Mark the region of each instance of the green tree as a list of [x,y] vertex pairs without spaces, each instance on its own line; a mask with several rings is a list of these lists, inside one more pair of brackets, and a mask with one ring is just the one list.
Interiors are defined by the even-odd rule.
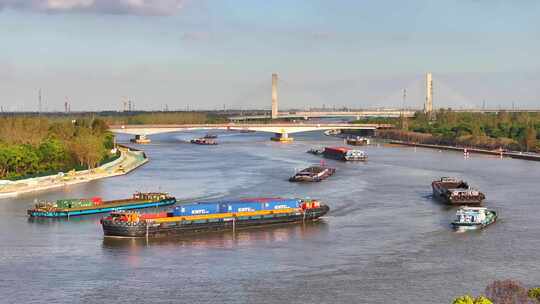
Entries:
[[474,304],[493,304],[493,302],[487,298],[483,296],[480,296],[475,299]]
[[474,304],[474,298],[468,295],[464,295],[457,298],[451,303],[454,304]]
[[464,295],[455,299],[452,303],[453,304],[493,304],[493,302],[487,298],[483,296],[480,296],[476,298],[471,297],[473,296],[468,295]]
[[522,144],[526,151],[535,150],[536,150],[537,142],[537,135],[536,130],[533,125],[529,125],[524,131],[523,133],[522,140]]
[[540,287],[535,287],[537,288],[533,288],[529,289],[528,293],[528,297],[537,301],[540,302]]

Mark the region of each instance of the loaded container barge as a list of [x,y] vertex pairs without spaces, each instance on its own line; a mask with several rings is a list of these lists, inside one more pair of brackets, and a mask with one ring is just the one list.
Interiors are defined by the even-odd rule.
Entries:
[[115,212],[101,221],[105,237],[156,237],[182,235],[205,232],[233,231],[240,229],[265,226],[275,224],[297,223],[317,220],[329,211],[328,206],[315,200],[272,198],[257,198],[235,201],[223,201],[186,204],[175,207],[171,212],[156,214],[140,214],[132,212]]
[[458,179],[453,177],[443,177],[438,180],[433,181],[432,184],[433,196],[441,200],[446,203],[450,204],[459,205],[476,205],[481,204],[485,197],[484,193],[470,187],[467,182]]
[[323,153],[324,157],[329,158],[346,161],[363,161],[367,160],[367,154],[363,151],[359,150],[355,150],[347,147],[325,147]]
[[109,212],[120,210],[127,210],[154,207],[168,206],[177,203],[175,198],[166,193],[146,193],[136,192],[131,198],[118,200],[104,201],[99,197],[95,197],[90,199],[62,199],[55,202],[41,202],[37,204],[31,209],[27,211],[28,215],[32,217],[66,217]]

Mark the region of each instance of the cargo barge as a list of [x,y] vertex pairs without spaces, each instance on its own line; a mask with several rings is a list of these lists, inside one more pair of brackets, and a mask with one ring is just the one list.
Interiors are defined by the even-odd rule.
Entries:
[[135,135],[135,137],[130,139],[131,144],[132,143],[139,144],[147,144],[151,143],[151,140],[144,135]]
[[476,205],[481,204],[486,197],[483,193],[477,190],[470,187],[467,182],[458,179],[453,177],[443,177],[438,180],[433,181],[432,184],[433,196],[441,200],[446,203],[456,205]]
[[289,182],[319,182],[333,175],[337,169],[324,166],[312,166],[298,172],[293,176],[289,178]]
[[367,138],[358,136],[356,137],[350,137],[346,138],[346,143],[349,145],[358,146],[369,145],[370,141],[369,138]]
[[214,139],[208,138],[196,138],[198,139],[193,139],[190,141],[192,144],[205,145],[217,145],[217,143]]
[[140,214],[133,212],[115,212],[101,221],[105,237],[154,237],[179,236],[198,233],[232,231],[239,229],[261,227],[269,225],[307,222],[317,220],[329,211],[329,207],[315,200],[270,198],[256,198],[229,202],[225,201],[186,204],[175,207],[171,212],[156,214]]
[[76,216],[109,212],[121,210],[128,210],[155,207],[168,206],[177,203],[175,198],[166,193],[146,193],[136,192],[131,198],[118,200],[104,201],[100,198],[96,197],[89,199],[64,199],[53,202],[40,202],[27,212],[30,217],[47,217],[51,218]]
[[347,147],[325,147],[323,154],[324,157],[329,158],[346,161],[363,161],[367,160],[367,154],[363,151],[359,150],[355,150]]

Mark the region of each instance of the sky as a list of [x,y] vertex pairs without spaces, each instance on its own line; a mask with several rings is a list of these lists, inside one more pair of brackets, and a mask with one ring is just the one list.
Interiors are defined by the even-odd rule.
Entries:
[[64,101],[69,100],[72,111],[122,110],[122,100],[130,99],[137,110],[185,110],[234,108],[241,109],[270,109],[271,73],[279,74],[279,99],[281,108],[338,107],[370,108],[375,107],[399,107],[403,104],[402,90],[407,89],[406,106],[420,108],[425,98],[424,79],[426,71],[434,75],[434,107],[468,108],[473,107],[540,107],[540,0],[448,0],[444,1],[422,0],[393,1],[339,0],[83,0],[0,0],[0,105],[4,111],[38,110],[38,91],[42,90],[42,110],[64,110]]

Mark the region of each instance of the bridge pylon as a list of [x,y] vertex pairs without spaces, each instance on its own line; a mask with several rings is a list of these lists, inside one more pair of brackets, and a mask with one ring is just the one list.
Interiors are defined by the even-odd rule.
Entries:
[[277,73],[273,73],[272,76],[272,97],[271,114],[271,118],[273,119],[277,119],[279,114],[278,109],[278,93],[277,91],[278,77]]

